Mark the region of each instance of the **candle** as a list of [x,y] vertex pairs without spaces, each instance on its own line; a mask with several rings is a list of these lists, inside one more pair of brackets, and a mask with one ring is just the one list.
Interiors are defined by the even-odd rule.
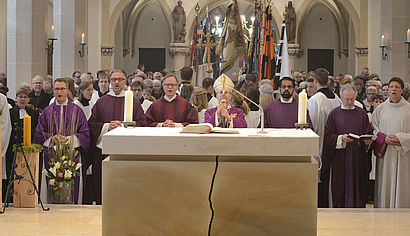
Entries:
[[124,122],[132,122],[133,112],[133,93],[130,89],[130,87],[127,88],[129,89],[125,91],[125,95],[124,110]]
[[51,38],[54,38],[55,28],[52,24],[51,29]]
[[407,38],[406,42],[410,42],[410,29],[408,29],[407,32]]
[[23,128],[23,145],[26,146],[30,146],[31,144],[31,117],[29,115],[25,115],[24,117]]
[[301,124],[305,124],[307,123],[306,119],[307,115],[307,94],[305,91],[301,91],[303,92],[299,93],[298,110],[298,123]]
[[82,33],[81,38],[81,44],[85,44],[85,33]]
[[381,45],[379,46],[385,46],[384,41],[384,37],[386,36],[382,35],[381,38]]

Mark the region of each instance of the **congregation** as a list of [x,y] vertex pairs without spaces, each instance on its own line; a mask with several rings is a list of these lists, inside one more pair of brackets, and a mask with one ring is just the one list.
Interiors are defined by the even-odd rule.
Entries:
[[[190,67],[182,67],[179,78],[168,69],[158,72],[146,72],[143,64],[133,73],[127,74],[122,70],[100,70],[95,74],[75,71],[70,78],[34,77],[31,84],[22,84],[15,94],[8,94],[6,74],[0,73],[0,97],[3,170],[3,202],[13,157],[13,146],[18,142],[16,133],[23,132],[23,117],[27,114],[31,116],[33,141],[46,147],[41,155],[40,169],[45,170],[49,169],[50,158],[48,149],[57,143],[65,143],[68,139],[78,152],[81,175],[75,178],[74,202],[80,204],[102,204],[102,162],[107,156],[102,153],[102,136],[109,131],[121,126],[124,119],[124,99],[127,88],[133,92],[133,108],[132,119],[138,127],[183,127],[189,124],[206,122],[224,128],[260,128],[261,109],[243,98],[237,90],[264,109],[264,128],[294,128],[298,118],[298,94],[307,92],[307,124],[319,137],[319,155],[317,159],[320,165],[318,189],[318,207],[366,207],[366,202],[373,202],[376,208],[410,208],[410,85],[396,76],[383,84],[377,74],[371,74],[367,67],[357,76],[338,74],[332,77],[326,69],[320,68],[310,72],[292,71],[292,77],[283,77],[276,88],[270,80],[258,80],[255,74],[240,75],[233,73],[230,78],[222,74],[218,79],[204,78],[201,87],[196,87],[192,81],[193,71]],[[50,181],[45,175],[41,175],[40,187],[42,196],[46,196]],[[350,134],[367,135],[371,138],[362,139]]]

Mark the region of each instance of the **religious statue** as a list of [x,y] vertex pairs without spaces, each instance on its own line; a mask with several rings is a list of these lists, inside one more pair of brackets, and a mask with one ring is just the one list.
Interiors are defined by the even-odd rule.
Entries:
[[174,36],[174,38],[173,42],[176,43],[183,43],[185,42],[186,28],[185,30],[186,22],[186,14],[183,7],[182,6],[182,1],[178,1],[176,6],[172,12],[173,24]]
[[288,5],[285,9],[286,14],[285,15],[285,20],[287,36],[287,39],[289,43],[294,43],[295,38],[296,26],[296,15],[295,10],[292,5],[292,1],[290,1],[289,0]]

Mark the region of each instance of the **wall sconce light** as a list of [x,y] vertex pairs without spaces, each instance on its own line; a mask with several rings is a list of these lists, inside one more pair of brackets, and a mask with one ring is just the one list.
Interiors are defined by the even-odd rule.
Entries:
[[384,35],[382,35],[381,40],[381,45],[379,46],[382,50],[382,60],[386,60],[388,55],[386,51],[385,53],[385,50],[387,46],[385,44],[384,39]]
[[405,44],[407,44],[408,50],[408,58],[410,58],[410,29],[407,29],[407,35]]
[[79,51],[80,57],[84,57],[84,52],[86,43],[85,42],[85,35],[86,34],[82,33],[81,38],[81,44],[80,42],[81,46],[81,50]]
[[55,29],[53,25],[51,28],[51,36],[52,37],[48,38],[47,48],[46,48],[48,55],[53,55],[53,51],[54,47],[53,47],[55,39],[56,40],[58,39],[54,37],[54,33]]

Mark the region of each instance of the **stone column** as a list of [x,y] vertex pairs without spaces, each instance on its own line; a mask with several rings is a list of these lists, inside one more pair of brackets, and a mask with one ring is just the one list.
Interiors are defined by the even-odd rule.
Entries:
[[406,41],[406,32],[410,25],[409,26],[410,18],[409,12],[410,10],[410,3],[406,0],[394,0],[390,1],[382,1],[380,16],[381,26],[381,34],[385,34],[385,41],[387,45],[387,53],[388,55],[386,60],[381,60],[381,49],[379,49],[379,55],[381,62],[381,77],[384,82],[396,76],[401,78],[406,82],[410,82],[410,59],[408,56],[407,46],[404,42]]
[[44,77],[46,76],[46,52],[47,32],[46,33],[47,6],[48,0],[23,0],[19,1],[9,0],[7,2],[7,72],[9,92],[10,96],[14,97],[17,89],[24,82],[30,82],[33,77],[38,74]]
[[86,22],[85,17],[86,5],[86,1],[78,0],[54,0],[53,17],[53,21],[55,29],[55,38],[57,38],[54,46],[53,71],[54,69],[53,78],[64,77],[71,77],[73,72],[77,70],[82,72],[86,72],[86,63],[87,47],[85,47],[85,56],[81,58],[79,52],[81,48],[81,34],[85,33],[88,38],[88,32],[86,32]]
[[111,15],[110,6],[110,0],[102,0],[102,4],[101,11],[102,11],[101,18],[98,18],[98,20],[101,20],[101,46],[100,50],[101,56],[101,68],[104,69],[110,69],[112,66],[111,60],[113,53],[114,46],[112,40],[111,42],[110,33],[110,19]]
[[93,73],[101,69],[101,53],[100,49],[101,41],[101,30],[102,8],[102,0],[88,0],[88,71],[91,71]]
[[180,69],[187,65],[185,63],[187,57],[190,55],[190,47],[185,43],[170,43],[169,50],[170,55],[173,57],[174,61],[173,65],[175,66],[170,70],[174,70],[179,79],[179,77]]
[[[368,48],[368,0],[360,0],[360,20],[359,31],[359,35],[355,35],[355,37],[359,37],[359,45],[356,45],[356,52],[358,56],[356,57],[357,61],[355,70],[355,74],[357,75],[361,73],[361,71],[364,67],[368,67],[368,52],[367,54]],[[365,53],[358,53],[358,51],[364,52],[363,51],[363,50],[367,52]]]
[[5,72],[6,72],[7,66],[7,39],[7,0],[0,0],[0,71]]

